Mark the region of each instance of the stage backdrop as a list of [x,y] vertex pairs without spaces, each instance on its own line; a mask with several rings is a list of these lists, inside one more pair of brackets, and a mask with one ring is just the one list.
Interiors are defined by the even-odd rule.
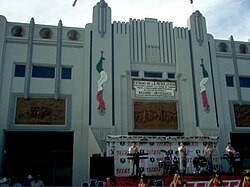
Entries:
[[129,168],[128,150],[132,143],[132,142],[136,142],[139,151],[149,154],[142,157],[148,157],[145,159],[140,159],[140,168],[141,172],[147,175],[163,175],[163,168],[159,168],[159,162],[164,159],[166,151],[173,151],[172,157],[177,156],[176,153],[179,143],[183,142],[187,150],[187,173],[191,174],[195,172],[195,169],[193,165],[193,159],[199,155],[202,156],[204,155],[204,147],[208,142],[212,143],[213,147],[215,151],[213,155],[213,160],[214,170],[220,169],[220,159],[218,151],[218,137],[174,137],[152,136],[108,136],[106,141],[107,151],[107,156],[114,157],[114,168],[115,176],[130,176]]

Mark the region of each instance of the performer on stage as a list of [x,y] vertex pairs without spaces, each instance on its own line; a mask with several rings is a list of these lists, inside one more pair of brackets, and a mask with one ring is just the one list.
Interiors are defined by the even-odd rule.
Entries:
[[186,148],[185,148],[183,143],[180,143],[178,149],[179,163],[179,167],[180,173],[185,173],[186,171]]
[[214,151],[210,142],[208,143],[207,143],[204,149],[204,153],[206,158],[208,162],[208,170],[209,172],[213,172],[213,160],[212,155]]
[[232,145],[230,141],[227,145],[227,147],[225,149],[227,153],[229,156],[229,161],[228,159],[229,163],[229,171],[230,173],[235,172],[234,170],[236,169],[237,170],[240,168],[235,168],[235,164],[234,159],[236,159],[237,155],[239,158],[239,152],[236,152],[234,148],[233,149]]
[[230,156],[230,154],[237,153],[233,147],[232,146],[230,141],[225,149],[226,151]]
[[130,159],[130,175],[134,175],[134,171],[136,167],[136,175],[140,174],[139,173],[139,155],[136,154],[139,154],[138,149],[135,142],[134,141],[129,149],[129,154],[134,156],[132,157],[134,158]]

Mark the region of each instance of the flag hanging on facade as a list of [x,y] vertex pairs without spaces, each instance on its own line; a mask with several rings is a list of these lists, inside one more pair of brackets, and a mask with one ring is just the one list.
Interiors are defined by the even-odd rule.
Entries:
[[202,97],[203,106],[206,112],[209,112],[209,106],[207,97],[206,92],[206,84],[208,80],[208,73],[203,63],[203,59],[201,59],[201,63],[200,65],[202,69],[203,78],[200,83],[200,88],[201,88],[200,92]]
[[105,103],[103,97],[103,85],[107,80],[108,79],[106,71],[103,69],[103,65],[105,58],[104,59],[102,55],[101,56],[101,57],[99,61],[96,66],[96,69],[100,75],[100,77],[98,81],[97,82],[98,90],[97,88],[97,93],[96,97],[99,103],[98,106],[99,113],[100,115],[104,115],[106,108]]

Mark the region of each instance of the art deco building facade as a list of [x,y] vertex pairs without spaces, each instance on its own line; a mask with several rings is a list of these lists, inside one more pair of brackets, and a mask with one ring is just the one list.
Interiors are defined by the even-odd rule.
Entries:
[[225,147],[230,140],[241,154],[244,167],[249,163],[250,148],[248,144],[250,131],[250,42],[234,41],[232,36],[227,40],[214,39],[207,31],[205,19],[199,11],[194,12],[188,20],[187,28],[173,27],[173,23],[150,18],[142,20],[132,19],[127,22],[111,22],[111,9],[105,1],[101,0],[93,9],[93,22],[88,24],[83,28],[76,28],[64,26],[60,20],[57,26],[35,24],[33,17],[29,23],[8,22],[4,16],[0,16],[0,131],[1,175],[30,174],[36,167],[46,176],[49,184],[56,184],[63,179],[66,184],[80,185],[81,181],[89,179],[90,163],[89,159],[92,154],[100,153],[104,156],[105,150],[105,140],[108,135],[141,135],[145,136],[218,137],[220,155],[224,154]]

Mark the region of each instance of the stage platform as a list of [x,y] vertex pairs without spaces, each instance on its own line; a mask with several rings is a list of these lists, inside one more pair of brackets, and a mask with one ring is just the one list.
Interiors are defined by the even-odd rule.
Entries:
[[[212,174],[195,174],[191,175],[184,175],[184,180],[188,183],[188,187],[206,187],[210,179],[214,177],[214,175]],[[146,180],[149,182],[149,186],[159,186],[163,187],[173,186],[172,183],[173,179],[173,175],[161,175],[159,176],[146,176]],[[222,179],[224,182],[225,186],[229,187],[234,186],[242,186],[239,184],[241,184],[243,177],[244,174],[234,174],[222,173]],[[129,176],[127,177],[115,177],[114,180],[115,182],[115,186],[138,186],[140,176]]]

